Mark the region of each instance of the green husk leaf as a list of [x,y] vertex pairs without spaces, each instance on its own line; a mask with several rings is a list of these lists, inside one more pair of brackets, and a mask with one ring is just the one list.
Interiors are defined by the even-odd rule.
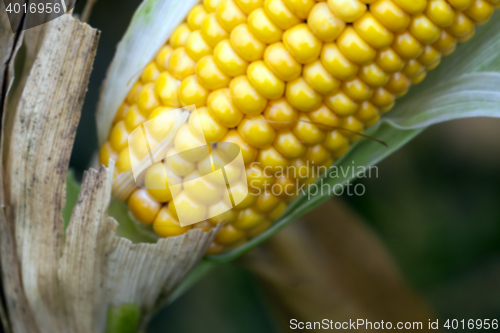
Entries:
[[63,212],[64,226],[64,230],[66,230],[70,221],[72,213],[74,207],[77,202],[79,193],[81,187],[79,182],[75,179],[74,172],[71,168],[67,173],[66,182],[66,203]]
[[144,68],[154,57],[158,51],[165,43],[173,31],[187,15],[190,10],[199,0],[144,0],[136,11],[124,36],[119,44],[114,58],[103,86],[97,111],[97,123],[99,146],[106,141],[113,120],[117,110],[131,88],[142,72]]
[[136,333],[138,329],[140,324],[141,312],[140,308],[135,304],[125,304],[120,306],[110,307],[108,311],[106,333]]
[[[455,53],[445,59],[438,69],[430,73],[424,82],[410,90],[410,93],[398,102],[394,110],[381,119],[380,124],[368,131],[368,135],[388,143],[388,149],[374,141],[362,138],[352,146],[348,153],[334,163],[330,170],[351,167],[363,167],[367,170],[403,146],[430,125],[454,119],[481,116],[500,117],[500,56],[500,13],[496,13],[488,24],[479,28],[475,37],[467,43],[460,45]],[[206,259],[219,263],[228,262],[240,256],[270,237],[296,218],[318,206],[330,197],[327,193],[319,194],[304,193],[291,203],[283,215],[265,232],[239,247],[222,254],[210,256]],[[331,188],[336,185],[345,185],[357,178],[350,175],[331,178],[328,172],[327,176],[318,179],[316,184],[328,183]]]

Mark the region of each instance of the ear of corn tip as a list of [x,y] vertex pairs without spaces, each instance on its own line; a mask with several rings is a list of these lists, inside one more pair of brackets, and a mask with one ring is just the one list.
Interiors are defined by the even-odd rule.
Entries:
[[[347,151],[350,143],[358,139],[365,128],[376,124],[381,114],[391,109],[396,99],[404,95],[412,84],[419,84],[425,77],[427,71],[436,68],[442,56],[452,53],[458,43],[464,42],[474,35],[475,26],[485,24],[500,4],[497,0],[331,0],[320,2],[309,0],[206,0],[192,8],[185,21],[177,27],[155,58],[145,68],[116,113],[108,140],[100,149],[100,161],[106,166],[110,158],[117,160],[117,173],[131,172],[128,135],[146,121],[179,107],[194,104],[198,109],[206,141],[236,143],[240,148],[245,163],[249,194],[236,207],[210,219],[203,219],[200,202],[209,203],[208,210],[227,210],[223,201],[210,201],[215,190],[208,183],[200,181],[189,187],[169,189],[160,162],[147,169],[145,177],[148,189],[138,188],[127,198],[130,211],[139,222],[150,226],[160,238],[178,236],[193,228],[207,230],[222,223],[219,233],[207,253],[215,254],[236,246],[266,230],[285,210],[288,202],[294,199],[296,186],[314,181],[311,170],[331,163]],[[195,180],[210,164],[206,160],[186,161],[180,157],[168,163],[177,176]],[[203,222],[184,227],[180,225],[173,201],[173,196],[198,215]],[[176,134],[175,149],[182,152],[182,145],[194,138],[189,122]],[[282,175],[277,170],[291,166],[295,170],[308,170],[309,177],[301,177],[300,173]],[[236,195],[245,188],[246,184],[239,184],[230,190]],[[165,184],[163,188],[154,188],[155,183]],[[272,186],[281,189],[280,193],[272,192]]]

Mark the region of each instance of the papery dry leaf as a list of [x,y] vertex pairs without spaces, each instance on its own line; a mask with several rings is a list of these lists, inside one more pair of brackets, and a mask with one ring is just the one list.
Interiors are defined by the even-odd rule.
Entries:
[[[62,212],[65,202],[65,183],[70,154],[97,45],[98,32],[67,14],[46,24],[43,30],[32,33],[39,43],[33,42],[31,54],[36,56],[23,85],[17,86],[22,92],[18,101],[7,109],[9,121],[2,124],[4,137],[2,154],[5,172],[2,176],[6,207],[0,214],[3,273],[3,286],[9,303],[9,314],[16,332],[69,332],[93,333],[105,331],[108,308],[133,303],[141,310],[143,322],[165,302],[184,277],[203,256],[219,229],[205,232],[195,228],[182,236],[160,240],[155,244],[134,244],[129,240],[115,236],[117,224],[107,213],[113,178],[113,166],[87,172],[64,239]],[[6,131],[4,127],[11,124],[13,129]]]
[[373,322],[382,320],[395,322],[404,321],[421,321],[425,330],[427,321],[435,317],[424,303],[408,286],[393,260],[375,234],[371,231],[344,205],[338,200],[330,200],[322,206],[304,216],[302,223],[292,224],[275,235],[264,245],[242,259],[244,264],[262,278],[280,315],[284,327],[289,327],[289,320],[295,318],[300,321],[320,321],[325,318],[340,322],[359,319],[365,319]]
[[[59,331],[64,314],[60,310],[60,299],[56,276],[63,238],[61,210],[64,205],[66,170],[93,59],[95,54],[98,36],[97,31],[79,23],[67,15],[45,24],[46,34],[24,88],[17,109],[11,106],[5,111],[8,121],[2,123],[4,173],[3,177],[7,215],[5,233],[2,232],[2,265],[4,277],[21,275],[22,286],[8,283],[15,278],[4,279],[4,290],[6,294],[13,327],[16,332]],[[23,289],[29,308],[19,308],[23,303]],[[10,260],[13,266],[4,264]],[[11,131],[4,131],[12,125]]]

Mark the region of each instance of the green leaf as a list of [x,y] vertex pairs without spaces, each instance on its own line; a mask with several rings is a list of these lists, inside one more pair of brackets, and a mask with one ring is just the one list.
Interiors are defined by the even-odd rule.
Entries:
[[66,230],[70,221],[73,209],[77,202],[80,190],[80,186],[79,182],[75,179],[73,170],[70,169],[67,174],[66,183],[66,203],[64,208],[63,208],[64,230]]
[[[328,184],[332,189],[336,185],[347,185],[356,178],[356,175],[332,175],[332,170],[356,170],[360,167],[367,170],[403,146],[430,125],[454,119],[481,116],[500,117],[500,73],[500,31],[500,13],[496,13],[489,24],[479,28],[475,37],[467,43],[460,45],[454,54],[442,60],[443,64],[436,70],[430,73],[424,82],[410,90],[409,94],[397,102],[395,109],[382,118],[381,123],[366,133],[371,136],[388,144],[387,148],[374,141],[362,138],[352,146],[348,153],[334,163],[326,176],[317,180],[316,185]],[[292,202],[282,216],[265,232],[237,248],[218,255],[210,256],[206,259],[219,263],[231,261],[266,240],[296,218],[318,206],[331,196],[327,193],[318,194],[304,193]]]
[[141,311],[139,307],[135,304],[131,303],[132,304],[126,304],[109,308],[108,312],[106,333],[136,333],[138,329],[140,323],[141,315]]

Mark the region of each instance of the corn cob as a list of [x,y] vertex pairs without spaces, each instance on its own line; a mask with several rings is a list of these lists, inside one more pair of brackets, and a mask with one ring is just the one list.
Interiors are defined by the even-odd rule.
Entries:
[[[313,168],[329,165],[348,150],[349,146],[365,129],[377,123],[381,114],[390,110],[397,99],[405,95],[411,85],[421,83],[428,71],[437,67],[442,57],[451,54],[458,44],[474,36],[475,26],[485,24],[500,5],[500,0],[224,0],[205,0],[194,7],[143,72],[116,113],[108,140],[100,149],[100,162],[107,166],[110,158],[116,159],[116,175],[131,170],[128,142],[128,135],[144,122],[177,108],[194,104],[198,110],[207,142],[232,142],[240,146],[245,164],[250,193],[239,205],[223,214],[186,227],[180,226],[172,197],[178,196],[195,211],[199,200],[211,195],[209,184],[198,184],[198,197],[187,189],[173,193],[168,189],[151,189],[136,188],[127,199],[130,212],[139,222],[150,226],[161,237],[179,236],[192,228],[207,230],[223,222],[223,226],[207,253],[215,254],[240,244],[266,230],[283,212],[296,195],[276,194],[268,189],[274,184],[289,188],[314,181],[315,177],[302,177],[300,172],[286,176],[275,173],[278,167]],[[195,177],[204,164],[181,160],[175,168],[179,177]],[[153,165],[147,172],[145,182],[165,182],[162,165]],[[185,140],[193,139],[187,124],[177,135],[184,135]]]

